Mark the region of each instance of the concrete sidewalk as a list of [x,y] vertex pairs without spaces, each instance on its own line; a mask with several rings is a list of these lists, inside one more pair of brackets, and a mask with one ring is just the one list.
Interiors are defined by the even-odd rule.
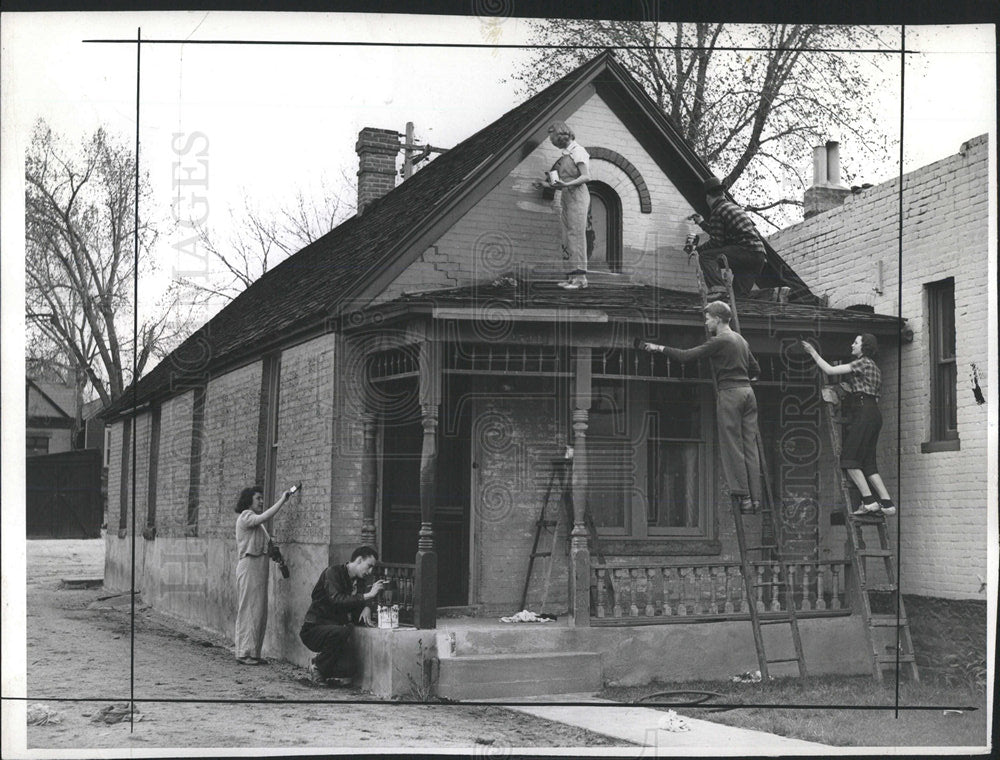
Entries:
[[690,728],[686,731],[674,731],[663,728],[670,723],[665,710],[629,705],[610,707],[614,702],[593,697],[591,694],[563,694],[538,697],[524,698],[524,702],[593,702],[594,706],[569,705],[565,707],[545,705],[533,706],[509,706],[505,708],[585,729],[611,737],[654,749],[653,756],[678,754],[679,749],[688,754],[704,754],[742,756],[777,754],[828,755],[831,748],[823,744],[787,738],[754,730],[729,726],[686,716],[682,719]]

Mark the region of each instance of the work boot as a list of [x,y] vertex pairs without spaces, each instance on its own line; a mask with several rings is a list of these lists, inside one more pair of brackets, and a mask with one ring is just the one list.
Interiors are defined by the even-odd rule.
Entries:
[[707,295],[707,301],[725,300],[728,296],[728,292],[726,288],[720,286],[709,288]]
[[875,516],[880,513],[882,513],[882,508],[878,502],[874,500],[870,502],[863,502],[857,509],[852,512],[852,515],[857,516]]
[[559,283],[559,286],[567,290],[575,290],[586,289],[588,286],[588,282],[585,276],[572,276],[569,280]]
[[321,675],[315,663],[315,658],[310,661],[308,669],[308,680],[314,685],[324,685],[327,679]]

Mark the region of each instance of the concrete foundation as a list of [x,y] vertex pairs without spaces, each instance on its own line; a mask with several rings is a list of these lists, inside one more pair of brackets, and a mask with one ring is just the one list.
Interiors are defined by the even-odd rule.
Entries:
[[[478,659],[495,655],[493,667],[503,670],[502,657],[508,655],[512,668],[529,655],[587,653],[599,653],[602,675],[598,682],[635,686],[655,680],[682,681],[725,678],[758,668],[749,621],[583,628],[562,624],[501,624],[477,618],[443,619],[436,631],[358,629],[356,638],[365,666],[362,686],[380,696],[409,696],[411,689],[406,672],[421,684],[418,653],[422,647],[425,662],[436,657],[440,663],[441,683],[448,685],[453,679],[447,672],[452,661],[462,668],[463,656]],[[870,670],[863,625],[860,615],[799,619],[806,664],[811,675],[868,675]],[[768,626],[763,629],[769,659],[793,655],[788,626]],[[772,677],[797,676],[796,664],[771,665]],[[558,687],[541,683],[536,693],[559,693]],[[465,692],[461,698],[495,698],[503,695],[492,692],[476,696]],[[524,696],[522,690],[506,696]]]
[[[232,639],[234,635],[236,604],[235,581],[236,552],[233,541],[214,538],[178,538],[164,537],[148,540],[139,537],[135,549],[135,587],[144,601],[156,609]],[[291,571],[290,579],[283,579],[275,564],[271,563],[269,583],[268,621],[262,652],[264,657],[276,657],[306,667],[313,654],[298,639],[298,632],[310,603],[311,590],[327,562],[327,546],[311,544],[287,544],[281,547]],[[108,536],[106,540],[104,585],[111,591],[128,591],[131,587],[131,539]]]
[[[451,659],[488,656],[492,667],[504,672],[504,655],[514,667],[529,655],[597,653],[600,657],[600,676],[588,682],[633,685],[658,680],[677,681],[724,678],[758,668],[749,621],[627,626],[570,627],[565,619],[545,624],[502,624],[488,618],[441,618],[437,630],[357,628],[353,639],[361,669],[356,685],[377,696],[423,697],[435,692],[438,681],[445,683],[461,669],[473,666],[470,662],[454,665],[455,673],[444,673]],[[138,539],[135,556],[135,586],[145,601],[156,609],[232,638],[235,614],[234,570],[235,554],[231,540],[158,537],[154,540]],[[327,561],[326,545],[288,544],[283,547],[293,575],[283,580],[273,564],[269,585],[269,618],[263,653],[305,667],[313,655],[301,643],[297,635],[314,583]],[[868,674],[870,667],[861,617],[846,616],[799,619],[806,662],[810,674]],[[105,587],[126,592],[131,585],[131,540],[109,536],[106,541]],[[789,656],[792,651],[788,626],[768,626],[763,630],[769,658]],[[557,693],[558,684],[539,673],[539,693]],[[773,676],[795,675],[795,664],[773,666]],[[462,698],[477,698],[475,694],[464,692]],[[493,692],[481,698],[505,696]]]

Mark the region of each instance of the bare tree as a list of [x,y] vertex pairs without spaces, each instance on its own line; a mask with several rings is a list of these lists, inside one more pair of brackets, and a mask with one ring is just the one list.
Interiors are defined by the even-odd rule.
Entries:
[[[175,288],[155,308],[143,309],[135,331],[134,280],[153,269],[151,251],[158,231],[141,217],[138,229],[140,271],[136,272],[135,235],[136,160],[133,152],[101,128],[78,146],[69,146],[41,120],[36,123],[26,158],[26,313],[28,327],[28,364],[72,373],[79,383],[88,382],[105,404],[119,397],[134,375],[140,377],[151,358],[163,356],[190,327],[175,311]],[[140,205],[147,206],[150,199],[149,181],[143,173],[139,186]]]
[[798,198],[783,197],[782,186],[795,185],[801,191],[808,183],[803,171],[816,141],[835,132],[850,140],[850,149],[863,153],[854,160],[886,161],[893,142],[880,132],[872,108],[872,82],[890,58],[891,42],[882,38],[889,33],[868,27],[835,27],[793,24],[759,25],[734,27],[721,24],[563,20],[531,22],[532,42],[550,47],[538,49],[514,78],[526,92],[535,92],[596,54],[595,47],[610,47],[700,156],[723,177],[729,187],[739,186],[745,196],[755,198],[748,207],[766,219],[761,212],[802,204]]
[[242,208],[229,210],[228,235],[223,236],[217,229],[206,225],[194,225],[198,242],[214,265],[212,274],[207,278],[185,278],[184,285],[197,295],[199,304],[232,300],[263,274],[278,263],[328,232],[356,211],[356,191],[345,174],[336,187],[326,176],[321,180],[318,192],[308,194],[300,189],[293,200],[273,213],[262,211],[259,204],[244,195]]

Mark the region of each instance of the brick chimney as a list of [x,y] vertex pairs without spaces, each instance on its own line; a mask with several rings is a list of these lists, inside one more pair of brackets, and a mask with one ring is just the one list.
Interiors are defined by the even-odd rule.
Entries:
[[396,158],[400,150],[399,133],[394,130],[365,127],[359,133],[356,149],[359,158],[358,185],[358,214],[362,213],[367,205],[394,189],[396,177]]
[[817,146],[813,148],[813,164],[814,174],[813,185],[804,191],[804,217],[807,218],[841,206],[845,199],[852,191],[841,182],[840,169],[839,141],[828,141],[825,145]]

